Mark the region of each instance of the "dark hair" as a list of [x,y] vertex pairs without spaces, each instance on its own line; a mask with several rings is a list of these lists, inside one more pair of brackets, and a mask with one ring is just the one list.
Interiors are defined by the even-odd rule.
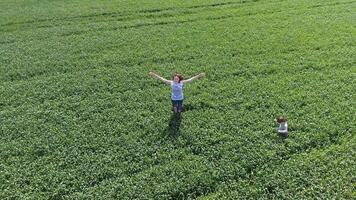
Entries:
[[276,118],[276,119],[278,123],[285,122],[286,122],[286,118],[282,117],[284,116],[280,116]]
[[172,79],[173,81],[175,76],[176,78],[176,75],[179,79],[178,83],[179,81],[180,83],[183,79],[183,76],[177,73],[175,73],[174,75],[173,73]]

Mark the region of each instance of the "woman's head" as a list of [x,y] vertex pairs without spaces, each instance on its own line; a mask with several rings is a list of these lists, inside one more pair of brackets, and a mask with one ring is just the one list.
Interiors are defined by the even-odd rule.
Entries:
[[183,80],[183,79],[182,75],[175,73],[177,74],[173,74],[172,79],[175,83],[181,83],[179,82]]

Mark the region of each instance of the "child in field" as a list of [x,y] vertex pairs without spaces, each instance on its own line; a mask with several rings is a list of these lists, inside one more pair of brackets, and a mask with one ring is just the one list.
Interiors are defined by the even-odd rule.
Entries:
[[282,116],[279,117],[274,120],[278,123],[279,123],[279,128],[277,130],[278,133],[285,136],[288,134],[288,125],[286,119]]
[[165,84],[169,84],[171,87],[171,92],[172,110],[174,113],[178,113],[182,112],[183,108],[183,85],[186,84],[187,84],[197,79],[205,76],[205,73],[201,73],[189,79],[185,80],[183,80],[183,77],[179,74],[175,74],[172,76],[172,80],[168,80],[158,75],[153,72],[149,72],[149,75],[165,83]]

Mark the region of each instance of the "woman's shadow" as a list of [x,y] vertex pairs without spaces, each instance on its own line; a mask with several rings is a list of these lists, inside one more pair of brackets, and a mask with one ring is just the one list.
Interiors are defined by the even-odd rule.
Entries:
[[168,126],[166,130],[166,132],[169,134],[167,135],[174,136],[178,136],[180,133],[180,127],[182,119],[182,117],[181,113],[172,113],[172,114],[169,121]]
[[[180,129],[182,118],[182,114],[180,113],[172,113],[169,121],[168,126],[165,131],[165,132],[167,135],[175,137],[179,135],[180,133]],[[202,107],[210,107],[203,103],[202,104],[196,105],[192,104],[188,104],[183,107],[183,112],[191,111],[196,110],[200,110],[204,108]]]

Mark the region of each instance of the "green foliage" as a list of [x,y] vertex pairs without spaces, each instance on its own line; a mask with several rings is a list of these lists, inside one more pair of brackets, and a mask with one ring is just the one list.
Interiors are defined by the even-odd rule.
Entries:
[[[313,0],[309,1],[244,0],[226,1],[222,0],[172,1],[151,0],[143,1],[106,0],[102,1],[74,0],[57,1],[37,0],[5,0],[0,2],[0,199],[250,199],[355,199],[355,97],[355,18],[356,4],[352,1]],[[175,72],[181,72],[186,78],[204,71],[208,76],[185,87],[185,112],[179,117],[170,115],[169,87],[147,76],[150,69],[168,78]],[[287,116],[290,132],[287,138],[278,138],[273,120],[278,114]]]

